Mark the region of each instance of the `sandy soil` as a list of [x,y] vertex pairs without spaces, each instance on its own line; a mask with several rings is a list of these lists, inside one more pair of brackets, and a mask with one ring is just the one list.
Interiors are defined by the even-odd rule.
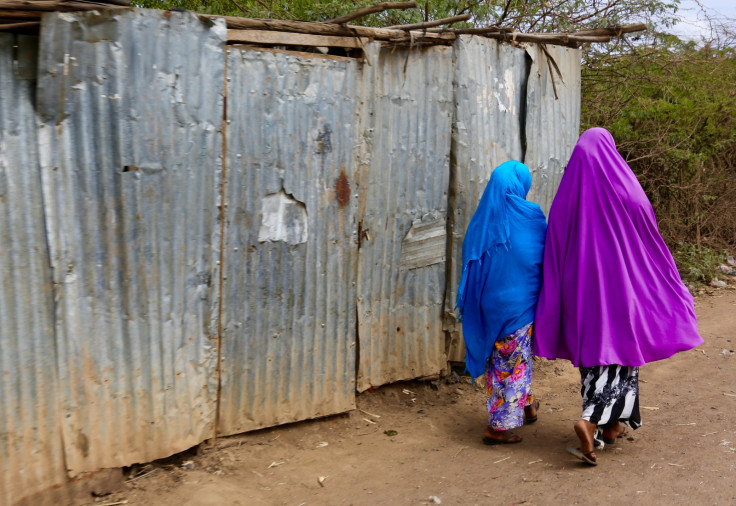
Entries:
[[282,505],[454,504],[551,505],[586,504],[736,504],[736,354],[736,290],[728,287],[695,299],[704,346],[640,369],[640,400],[644,425],[629,438],[598,452],[599,466],[590,468],[564,451],[566,445],[577,443],[572,427],[580,413],[579,375],[569,362],[535,359],[534,390],[541,402],[538,422],[518,430],[525,440],[518,445],[486,446],[480,442],[485,422],[485,399],[482,387],[456,375],[433,383],[410,382],[386,386],[358,396],[358,409],[342,415],[230,437],[163,461],[132,469],[124,489],[87,504],[176,505]]

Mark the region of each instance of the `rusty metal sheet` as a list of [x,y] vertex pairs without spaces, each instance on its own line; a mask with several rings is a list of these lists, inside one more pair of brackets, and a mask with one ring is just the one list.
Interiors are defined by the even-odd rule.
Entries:
[[[526,49],[533,62],[528,82],[525,129],[528,146],[524,161],[532,173],[532,186],[527,198],[537,203],[548,213],[566,165],[579,136],[580,124],[581,90],[580,50],[558,46],[546,46],[546,52],[538,45],[534,45]],[[559,69],[559,75],[555,67]]]
[[445,290],[446,228],[453,104],[452,74],[453,48],[441,46],[423,49],[383,49],[376,43],[366,47],[367,64],[364,68],[362,105],[359,111],[361,119],[360,174],[361,242],[358,279],[359,359],[357,386],[359,391],[391,382],[438,374],[446,365],[445,338],[442,321]]
[[35,67],[36,59],[32,49],[38,45],[34,38],[0,34],[0,240],[2,247],[0,258],[0,408],[0,504],[11,504],[39,492],[64,483],[66,477],[59,420],[58,387],[54,339],[52,282],[43,217],[43,203],[36,137],[37,128],[34,107],[35,84],[23,70]]
[[149,461],[186,449],[214,435],[217,381],[216,368],[219,236],[217,205],[221,173],[225,22],[202,21],[192,13],[127,10],[80,14],[54,13],[43,17],[39,58],[38,113],[41,119],[39,139],[43,185],[57,307],[56,326],[61,413],[67,467],[70,474]]
[[229,48],[228,53],[226,200],[227,217],[224,240],[222,376],[219,434],[229,434],[346,411],[355,406],[355,358],[356,354],[355,285],[357,253],[356,209],[356,172],[352,146],[357,132],[355,116],[359,62],[348,58],[309,56],[299,53]]
[[448,359],[452,361],[464,361],[465,350],[460,325],[455,321],[454,312],[458,285],[462,270],[462,243],[466,229],[494,168],[507,160],[523,160],[525,149],[523,119],[525,114],[527,77],[530,62],[524,50],[507,44],[474,36],[460,36],[455,44],[456,56],[455,75],[456,119],[452,142],[453,157],[451,170],[448,251],[448,267],[447,294],[445,302],[446,328],[449,338]]

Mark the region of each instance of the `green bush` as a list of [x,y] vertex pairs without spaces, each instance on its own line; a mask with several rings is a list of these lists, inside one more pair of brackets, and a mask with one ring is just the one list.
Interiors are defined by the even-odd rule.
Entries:
[[720,251],[736,247],[736,106],[736,50],[729,48],[718,50],[700,48],[668,38],[665,43],[632,53],[619,55],[605,54],[583,69],[582,127],[601,126],[608,128],[616,139],[618,148],[636,174],[654,206],[662,235],[673,250],[684,244],[692,244],[696,250],[684,249],[688,258],[697,252]]

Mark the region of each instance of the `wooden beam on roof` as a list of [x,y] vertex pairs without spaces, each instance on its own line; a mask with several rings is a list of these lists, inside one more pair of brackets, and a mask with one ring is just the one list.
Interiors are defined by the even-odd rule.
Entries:
[[506,28],[493,26],[482,28],[431,28],[431,32],[439,33],[450,32],[456,34],[474,34],[504,41],[542,43],[575,47],[582,43],[609,42],[613,38],[626,34],[646,30],[647,25],[643,23],[632,24],[606,28],[588,30],[569,33],[530,33],[516,32]]
[[244,18],[225,16],[204,15],[213,19],[224,18],[229,29],[277,31],[319,35],[328,35],[344,37],[364,37],[372,39],[395,42],[417,42],[422,41],[438,43],[451,42],[456,38],[455,34],[450,32],[440,33],[430,33],[418,31],[407,32],[402,30],[366,27],[353,25],[345,25],[317,22]]
[[612,38],[609,36],[577,36],[569,34],[539,33],[530,34],[519,32],[505,32],[501,33],[489,33],[485,34],[486,37],[509,42],[522,42],[537,43],[577,47],[578,44],[592,42],[608,42]]
[[128,3],[123,0],[92,1],[56,0],[2,0],[0,3],[0,10],[52,11],[81,11],[102,9],[121,8],[129,7]]
[[276,45],[295,46],[326,47],[361,48],[371,40],[369,38],[359,37],[347,37],[331,36],[260,30],[245,30],[229,29],[227,37],[229,43],[242,43]]
[[33,21],[31,22],[24,22],[4,23],[0,23],[0,32],[8,30],[16,31],[17,30],[37,30],[40,26],[40,21]]
[[434,27],[429,29],[430,32],[443,32],[450,31],[456,34],[473,34],[484,35],[490,33],[499,33],[505,31],[509,33],[513,31],[508,29],[503,29],[496,26],[487,26],[489,27],[469,28],[463,28],[441,27]]
[[3,19],[8,18],[30,18],[39,19],[40,17],[39,11],[37,12],[26,10],[2,10],[0,13]]
[[644,31],[648,28],[645,23],[636,23],[634,24],[624,25],[613,27],[587,30],[574,32],[570,35],[581,36],[604,36],[602,35],[617,36],[629,33]]

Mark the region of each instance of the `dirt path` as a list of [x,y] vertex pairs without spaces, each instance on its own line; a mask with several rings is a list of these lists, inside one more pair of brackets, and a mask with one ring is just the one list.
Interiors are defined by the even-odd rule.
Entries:
[[730,287],[696,298],[700,329],[706,343],[699,348],[640,369],[643,426],[629,438],[598,453],[600,465],[588,468],[564,451],[565,446],[577,442],[571,427],[580,414],[579,373],[567,362],[535,361],[534,390],[542,403],[538,422],[518,430],[525,440],[519,445],[488,447],[480,442],[485,423],[483,389],[462,379],[458,382],[441,380],[436,390],[430,383],[409,382],[385,387],[358,396],[358,409],[343,415],[221,439],[214,448],[200,449],[200,455],[181,455],[143,469],[156,471],[126,484],[125,490],[97,500],[97,505],[125,501],[131,505],[245,505],[504,504],[552,505],[585,504],[736,504],[736,353],[736,290]]

